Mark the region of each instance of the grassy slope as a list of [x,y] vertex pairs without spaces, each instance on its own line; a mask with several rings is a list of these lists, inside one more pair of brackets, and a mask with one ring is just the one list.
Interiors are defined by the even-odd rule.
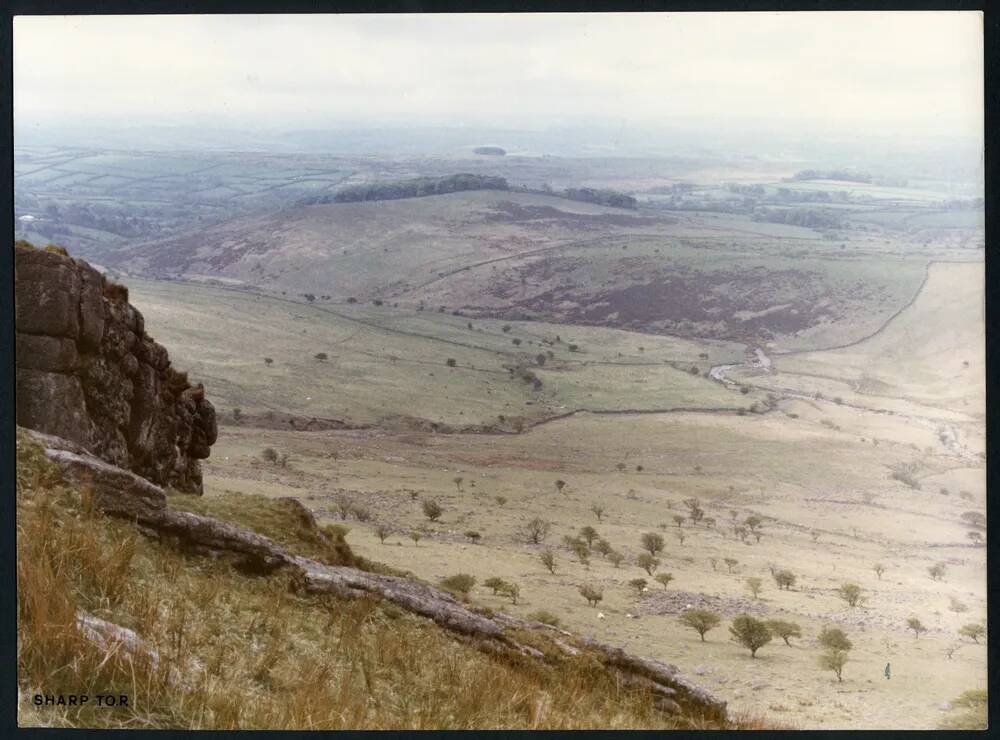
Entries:
[[[566,327],[533,322],[472,321],[447,314],[368,306],[311,306],[217,287],[130,279],[131,300],[145,314],[147,330],[170,350],[174,363],[211,388],[211,396],[226,412],[237,406],[250,413],[272,410],[370,424],[401,414],[457,426],[498,423],[498,415],[541,419],[579,408],[599,410],[705,407],[735,408],[750,405],[758,395],[742,396],[688,371],[695,365],[704,373],[711,364],[738,360],[743,351],[736,344],[717,342],[704,345],[691,341],[597,328]],[[544,383],[540,390],[508,374],[506,366],[527,365]],[[550,351],[554,354],[539,368],[535,356]],[[328,353],[327,362],[314,359],[317,352]],[[262,361],[266,355],[275,361],[269,368]],[[580,349],[570,352],[568,344],[577,343]],[[457,367],[445,365],[451,357]]]
[[[440,631],[431,623],[370,599],[351,602],[294,596],[283,577],[251,578],[239,575],[223,562],[187,557],[136,534],[128,525],[90,512],[85,494],[67,487],[33,442],[18,436],[18,619],[19,723],[23,726],[220,729],[661,728],[684,726],[653,711],[647,694],[622,689],[583,656],[553,664],[488,656]],[[77,608],[138,632],[159,654],[158,664],[114,650],[106,652],[83,639],[73,623]],[[129,695],[129,708],[36,708],[29,700],[35,692]],[[243,520],[293,546],[299,539],[279,514],[258,502],[240,514]],[[227,509],[218,499],[207,510]]]

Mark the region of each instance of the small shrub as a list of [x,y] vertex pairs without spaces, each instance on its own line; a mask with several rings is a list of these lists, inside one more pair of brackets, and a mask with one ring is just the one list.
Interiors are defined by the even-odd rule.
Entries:
[[274,448],[268,447],[262,450],[261,454],[261,458],[265,461],[273,464],[277,462],[279,458],[277,451]]
[[946,570],[946,563],[940,562],[929,567],[928,572],[934,581],[941,580],[945,574]]
[[634,588],[637,592],[637,594],[641,594],[646,588],[648,584],[646,580],[642,578],[637,578],[629,581],[629,585]]
[[495,500],[498,505],[502,507],[503,506],[507,503],[508,499],[506,497],[502,496],[497,496],[496,495]]
[[448,358],[446,361],[446,365],[449,367],[453,368],[457,366],[457,361],[453,358]]
[[552,613],[544,610],[538,610],[528,615],[528,619],[530,619],[550,626],[557,627],[561,625],[560,619]]
[[443,579],[440,583],[441,587],[450,592],[464,599],[466,599],[474,586],[476,582],[475,577],[469,574],[460,573]]

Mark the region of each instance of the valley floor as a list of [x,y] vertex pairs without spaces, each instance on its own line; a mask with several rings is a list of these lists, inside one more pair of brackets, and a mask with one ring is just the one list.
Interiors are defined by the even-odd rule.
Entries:
[[[738,348],[643,336],[646,348],[705,365],[686,392],[698,409],[636,414],[625,402],[630,394],[601,377],[594,387],[607,389],[603,414],[583,412],[514,432],[438,434],[426,428],[266,429],[229,415],[206,468],[206,497],[230,492],[299,497],[325,521],[346,519],[355,551],[430,581],[465,572],[479,579],[472,596],[477,603],[523,615],[545,609],[570,628],[674,664],[739,710],[760,711],[798,728],[932,729],[948,717],[949,702],[964,690],[986,687],[986,648],[957,634],[962,625],[986,620],[986,549],[970,540],[964,512],[985,510],[983,346],[975,332],[948,332],[944,325],[981,326],[981,265],[935,265],[918,299],[876,335],[844,350],[769,356],[772,367],[745,366]],[[728,638],[729,618],[743,613],[798,622],[804,635],[787,646],[776,638],[753,658]],[[840,625],[854,643],[842,680],[819,668],[817,634],[827,624]],[[562,542],[588,524],[627,558],[618,568],[595,551],[585,565]],[[644,532],[659,532],[667,542],[658,571],[674,574],[665,589],[636,565]],[[439,391],[451,418],[479,402],[471,370]],[[724,622],[702,641],[676,617],[690,605],[721,613]],[[582,392],[567,369],[577,358],[558,354],[545,385],[578,399]],[[514,605],[481,586],[492,575],[520,584],[521,596]],[[676,521],[689,498],[697,499],[715,526]],[[733,526],[756,514],[764,520],[761,537],[742,540]],[[544,544],[529,543],[526,524],[536,517],[552,523]],[[851,608],[835,592],[846,581],[861,585],[865,601]],[[798,580],[790,591],[776,588],[770,567],[793,570]],[[585,583],[603,588],[604,600],[590,608],[576,589]],[[645,374],[634,380],[662,393],[677,393],[677,386]],[[732,388],[706,377],[710,365],[727,364]],[[548,573],[538,557],[546,545],[556,552],[556,573]],[[289,456],[285,466],[260,460],[266,446]],[[432,499],[444,510],[437,522],[427,520],[421,505]],[[243,371],[233,372],[224,388],[237,398]],[[745,581],[756,576],[764,582],[759,598],[752,597]],[[929,629],[917,638],[906,626],[914,615]],[[639,596],[628,582],[640,576],[652,582]],[[367,397],[362,393],[337,402],[359,409]],[[522,393],[503,386],[509,403],[523,406]],[[752,401],[763,404],[762,413],[735,412]],[[945,576],[935,581],[927,568],[943,562]],[[591,341],[586,348],[607,355],[608,342]],[[964,299],[944,302],[960,285]],[[482,534],[476,545],[464,535],[469,530]],[[405,396],[406,376],[394,381]],[[415,386],[412,407],[423,403]]]

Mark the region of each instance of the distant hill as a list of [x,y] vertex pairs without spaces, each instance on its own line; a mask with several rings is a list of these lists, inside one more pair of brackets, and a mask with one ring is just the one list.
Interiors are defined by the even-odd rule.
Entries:
[[481,146],[474,149],[474,153],[481,155],[504,156],[506,155],[506,150],[497,146]]

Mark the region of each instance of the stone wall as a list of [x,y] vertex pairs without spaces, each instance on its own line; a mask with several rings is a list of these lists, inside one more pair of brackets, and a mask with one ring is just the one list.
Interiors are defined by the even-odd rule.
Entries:
[[127,289],[110,282],[86,262],[57,253],[20,244],[15,247],[16,414],[18,425],[69,439],[110,463],[129,470],[159,485],[200,494],[202,483],[199,460],[208,457],[217,436],[215,413],[200,384],[192,386],[185,375],[172,367],[166,350],[145,333],[143,316],[127,302]]

